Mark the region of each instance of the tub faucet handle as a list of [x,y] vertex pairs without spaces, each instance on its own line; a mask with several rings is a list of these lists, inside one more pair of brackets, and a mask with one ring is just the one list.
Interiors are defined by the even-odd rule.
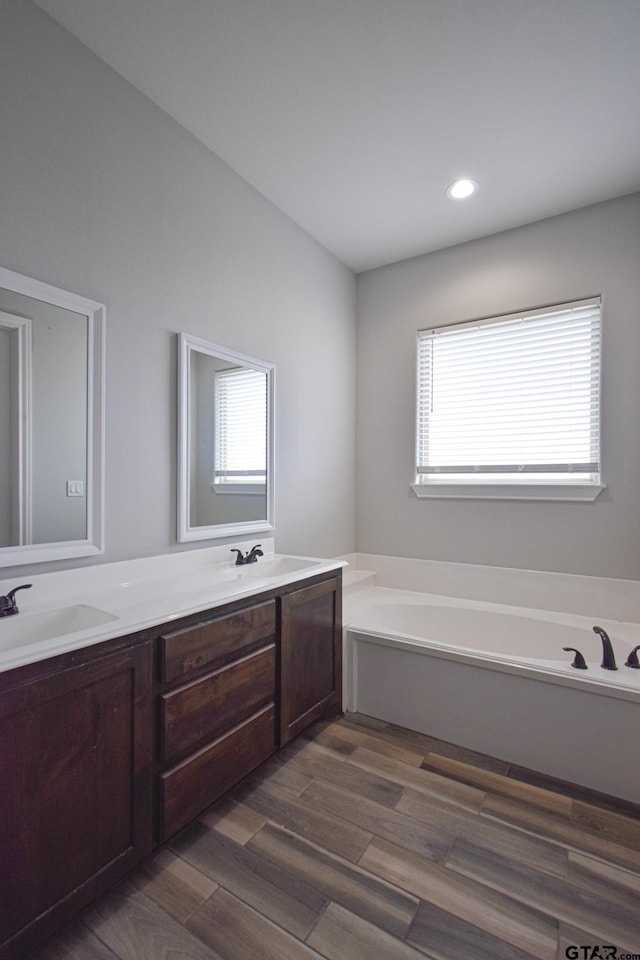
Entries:
[[638,650],[640,650],[640,645],[638,645],[630,652],[625,663],[626,666],[638,669],[640,669],[640,663],[638,659]]
[[585,661],[584,657],[580,651],[575,648],[571,647],[563,647],[562,650],[569,652],[574,652],[575,656],[571,666],[577,669],[588,669],[587,665]]

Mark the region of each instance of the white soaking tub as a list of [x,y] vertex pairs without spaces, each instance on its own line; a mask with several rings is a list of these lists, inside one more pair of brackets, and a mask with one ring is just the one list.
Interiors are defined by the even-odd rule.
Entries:
[[[345,600],[345,635],[348,708],[640,804],[640,670],[624,666],[630,650],[640,643],[639,624],[372,586]],[[601,626],[611,639],[618,666],[616,672],[602,669],[602,642],[592,626]],[[583,653],[588,669],[572,668],[573,654],[561,648],[574,646]]]

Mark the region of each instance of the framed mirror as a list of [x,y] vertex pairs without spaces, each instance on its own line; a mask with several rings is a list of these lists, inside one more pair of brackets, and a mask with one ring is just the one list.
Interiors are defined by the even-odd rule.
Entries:
[[177,535],[180,542],[266,532],[273,530],[274,450],[274,386],[275,373],[273,365],[229,350],[181,332],[178,339],[178,530]]
[[0,267],[0,485],[0,567],[97,554],[104,550],[103,468],[104,430],[104,305]]

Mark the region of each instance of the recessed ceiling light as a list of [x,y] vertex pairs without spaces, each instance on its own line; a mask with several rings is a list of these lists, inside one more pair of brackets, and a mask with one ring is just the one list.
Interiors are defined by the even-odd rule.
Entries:
[[464,178],[456,181],[449,186],[447,190],[447,196],[454,199],[464,199],[469,197],[476,193],[479,185],[475,180]]

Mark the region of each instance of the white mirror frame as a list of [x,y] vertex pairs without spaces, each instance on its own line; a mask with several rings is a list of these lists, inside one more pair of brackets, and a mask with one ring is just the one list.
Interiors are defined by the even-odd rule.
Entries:
[[[177,540],[181,542],[272,532],[274,527],[274,459],[275,366],[181,332],[178,336],[178,473],[177,496]],[[191,432],[190,419],[191,371],[190,356],[193,351],[265,372],[267,385],[267,427],[266,518],[258,520],[233,522],[194,527],[190,525],[190,462],[191,458],[190,441]]]
[[104,390],[105,324],[106,310],[105,305],[0,267],[0,287],[80,314],[88,318],[87,427],[86,539],[4,547],[0,547],[0,567],[38,563],[100,554],[104,552],[104,467],[105,403]]

